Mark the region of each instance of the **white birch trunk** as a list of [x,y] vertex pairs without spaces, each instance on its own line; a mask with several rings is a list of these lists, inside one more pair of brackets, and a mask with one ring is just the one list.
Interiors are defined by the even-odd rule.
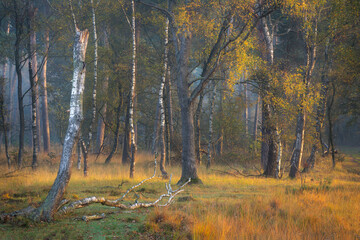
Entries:
[[36,70],[37,72],[36,48],[35,50],[36,42],[36,34],[33,29],[32,22],[34,18],[34,13],[33,8],[29,0],[28,0],[26,6],[27,4],[27,20],[26,22],[28,38],[27,43],[28,65],[30,83],[31,93],[31,98],[32,128],[32,140],[33,146],[32,167],[34,170],[37,166],[37,157],[39,149],[39,137],[38,113],[37,108],[38,102],[37,79],[37,75]]
[[164,52],[164,56],[163,75],[161,81],[159,92],[159,99],[160,121],[160,139],[159,139],[161,155],[160,162],[160,168],[163,178],[167,178],[169,176],[168,175],[165,169],[166,148],[165,145],[165,116],[164,95],[164,89],[166,80],[168,64],[168,35],[169,21],[170,20],[166,19],[165,34],[165,40],[164,45],[165,43]]
[[93,127],[95,120],[96,114],[96,110],[97,84],[97,79],[98,59],[98,45],[96,21],[96,17],[94,4],[93,0],[91,0],[92,10],[92,23],[93,27],[94,47],[94,80],[93,84],[92,103],[92,113],[90,125],[89,129],[87,146],[86,147],[88,151],[90,146],[92,139],[92,133]]
[[299,106],[297,119],[297,123],[295,135],[296,139],[295,140],[293,153],[290,160],[291,166],[290,172],[289,174],[290,178],[294,178],[300,170],[303,152],[304,142],[305,127],[306,111],[304,107],[304,104],[306,100],[308,95],[311,82],[312,76],[316,61],[317,48],[316,44],[317,32],[317,22],[314,31],[314,39],[309,39],[309,34],[305,33],[306,39],[305,37],[306,58],[307,56],[306,67],[306,72],[304,77],[303,82],[305,86],[305,93],[301,95],[300,100],[301,101]]
[[83,119],[83,93],[84,89],[86,68],[85,67],[85,57],[89,34],[87,30],[81,31],[77,28],[75,23],[76,31],[73,53],[73,63],[74,67],[73,74],[71,95],[70,104],[70,111],[68,128],[65,136],[61,159],[57,176],[53,185],[45,200],[40,207],[36,209],[32,217],[34,220],[41,221],[51,221],[54,215],[57,211],[60,205],[71,175],[72,162],[71,157],[75,140],[79,133],[81,123]]
[[131,1],[132,13],[132,40],[133,48],[132,69],[132,77],[130,91],[130,97],[129,101],[130,101],[129,107],[130,105],[129,112],[129,121],[131,136],[130,135],[131,141],[131,145],[130,174],[130,178],[133,178],[135,169],[135,164],[136,144],[135,140],[134,119],[134,101],[135,97],[136,75],[136,53],[137,49],[136,42],[136,29],[135,8],[135,1],[133,0]]

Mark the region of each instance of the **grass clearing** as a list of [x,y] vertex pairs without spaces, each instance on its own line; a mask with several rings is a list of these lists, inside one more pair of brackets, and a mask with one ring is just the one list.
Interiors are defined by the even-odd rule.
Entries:
[[[285,177],[279,180],[259,177],[238,178],[213,171],[207,171],[202,165],[198,170],[204,185],[187,185],[183,193],[178,196],[174,204],[166,208],[154,208],[124,211],[99,205],[94,205],[77,210],[65,216],[57,216],[54,222],[37,224],[27,221],[21,221],[17,224],[0,224],[0,239],[7,239],[250,239],[360,239],[360,175],[356,170],[360,168],[359,155],[345,154],[343,161],[338,163],[335,169],[330,168],[330,158],[320,158],[315,170],[293,181]],[[127,188],[152,175],[153,171],[152,155],[141,153],[138,157],[135,178],[130,180],[128,166],[122,167],[118,158],[109,165],[104,167],[102,156],[95,161],[95,157],[90,158],[89,176],[84,179],[82,172],[73,167],[72,177],[64,197],[73,200],[93,196],[103,196],[113,200],[119,197]],[[44,199],[56,176],[59,157],[53,158],[49,164],[46,156],[40,156],[46,164],[34,173],[29,167],[9,178],[0,178],[0,212],[14,211],[32,204],[36,206]],[[165,181],[159,177],[154,180],[141,186],[137,191],[141,201],[151,201],[161,194],[165,192]],[[98,221],[83,222],[81,216],[102,213],[106,213],[106,218]],[[179,179],[181,168],[176,165],[168,169],[173,175],[173,185]],[[213,168],[229,172],[225,166],[217,165]],[[126,201],[133,201],[135,194],[130,194]],[[5,164],[1,167],[4,174],[7,170]],[[160,170],[156,173],[160,177]]]

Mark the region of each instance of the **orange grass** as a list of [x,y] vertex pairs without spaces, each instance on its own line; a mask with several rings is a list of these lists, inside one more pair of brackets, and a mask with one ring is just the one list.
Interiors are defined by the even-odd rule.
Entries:
[[[355,170],[359,168],[359,159],[349,155],[344,155],[344,162],[338,163],[335,169],[330,168],[330,158],[320,159],[314,171],[294,180],[289,180],[286,175],[280,180],[260,177],[238,178],[213,171],[206,170],[204,166],[199,166],[199,176],[205,184],[186,186],[185,192],[179,195],[175,204],[168,208],[156,208],[143,222],[135,223],[140,225],[133,238],[138,239],[158,238],[163,239],[318,239],[356,239],[360,237],[360,176]],[[85,178],[82,173],[76,169],[76,164],[73,165],[72,176],[65,196],[73,200],[94,195],[115,198],[128,187],[141,180],[152,175],[153,171],[153,155],[146,153],[139,153],[137,159],[135,179],[129,179],[129,167],[120,165],[120,155],[115,156],[111,164],[106,167],[103,163],[106,157],[102,156],[95,161],[95,156],[90,156],[89,176]],[[51,160],[43,153],[40,157],[43,165],[35,171],[27,168],[15,173],[13,177],[7,178],[0,178],[0,211],[12,211],[26,206],[30,204],[37,204],[42,201],[56,176],[59,156]],[[141,201],[151,201],[165,191],[164,186],[165,181],[159,177],[144,186]],[[180,166],[173,166],[167,170],[174,174],[173,179],[174,185],[179,178],[181,170]],[[82,210],[89,214],[97,213],[104,208],[91,209]],[[226,166],[217,165],[212,168],[224,171],[231,171]],[[8,172],[4,160],[1,173]],[[61,224],[62,219],[58,219],[54,224]],[[123,186],[116,188],[122,182]]]

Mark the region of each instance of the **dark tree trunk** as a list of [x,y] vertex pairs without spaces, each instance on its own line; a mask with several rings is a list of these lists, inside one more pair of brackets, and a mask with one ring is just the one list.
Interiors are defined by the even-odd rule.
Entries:
[[116,151],[118,143],[119,134],[120,126],[120,122],[122,103],[122,99],[123,101],[122,94],[122,88],[120,82],[119,84],[119,103],[117,109],[116,116],[116,126],[114,138],[114,143],[111,151],[107,158],[106,157],[105,164],[111,163],[110,162],[113,156]]
[[[103,146],[104,136],[105,138],[105,122],[107,111],[107,99],[105,99],[103,106],[101,110],[101,117],[98,117],[97,132],[96,143],[95,152],[99,154],[100,153]],[[108,94],[108,86],[109,78],[108,73],[104,73],[106,74],[102,86],[102,88],[104,95]],[[108,50],[109,46],[109,39],[108,34],[109,34],[105,29],[104,31],[104,45]]]
[[329,136],[329,142],[330,148],[332,159],[333,168],[335,168],[336,163],[335,158],[335,152],[333,136],[333,130],[332,113],[332,107],[334,102],[336,91],[334,82],[332,82],[332,90],[333,90],[329,105],[328,106],[328,112]]
[[201,132],[200,125],[202,105],[204,96],[204,92],[202,92],[199,97],[199,100],[197,108],[195,114],[195,145],[196,159],[199,165],[200,163],[201,165]]
[[[224,130],[221,121],[219,121],[220,126],[219,127],[219,131],[217,139],[217,143],[216,148],[218,157],[219,156],[221,156],[223,151],[223,140]],[[224,115],[223,110],[223,89],[220,89],[219,109],[220,120],[221,119],[222,119]]]
[[291,157],[291,166],[289,176],[292,178],[294,178],[300,170],[301,161],[302,157],[304,142],[305,122],[305,116],[304,109],[301,107],[298,114],[297,118],[296,133],[296,139],[295,141],[293,153]]
[[87,30],[81,31],[76,28],[76,35],[75,35],[73,60],[74,64],[74,71],[72,83],[72,90],[70,104],[70,112],[68,129],[65,137],[59,169],[57,176],[53,185],[45,200],[40,207],[36,209],[32,215],[32,218],[37,221],[51,221],[54,215],[57,211],[64,194],[69,181],[70,180],[72,163],[71,157],[74,144],[75,144],[75,140],[79,133],[80,127],[83,117],[83,110],[82,106],[84,85],[85,81],[85,56],[89,34]]
[[[3,66],[2,76],[0,76],[0,112],[1,116],[2,128],[4,136],[5,153],[7,161],[8,167],[9,170],[11,166],[11,163],[8,151],[8,130],[9,128],[8,123],[8,119],[10,120],[11,113],[9,114],[5,106],[5,85],[6,73],[8,70],[8,59],[6,56],[5,61],[5,62]],[[10,29],[10,18],[8,21],[7,27],[6,34],[9,35]],[[9,79],[10,90],[11,88],[11,79]],[[10,77],[10,72],[9,70],[8,76]],[[7,120],[7,115],[10,115],[9,116]]]
[[127,99],[127,106],[125,120],[124,137],[123,146],[122,159],[122,163],[123,165],[129,163],[129,157],[130,157],[129,153],[131,146],[130,140],[130,136],[129,117],[129,102],[130,94],[129,92]]
[[[272,101],[268,102],[265,97],[270,87],[270,81],[268,78],[261,86],[261,90],[260,95],[262,99],[261,110],[262,108],[262,122],[261,129],[262,133],[261,150],[261,164],[263,168],[265,176],[269,176],[276,177],[277,167],[277,162],[282,160],[278,158],[279,143],[277,138],[276,129],[273,117],[274,113],[273,105]],[[259,24],[260,35],[261,35],[266,47],[265,57],[269,67],[271,67],[274,63],[274,47],[273,43],[274,39],[274,29],[271,28],[272,21],[269,15],[269,25],[266,18],[262,18]]]
[[320,144],[321,145],[322,153],[324,153],[323,142],[322,144],[321,134],[321,130],[322,128],[325,115],[326,104],[326,100],[328,93],[329,81],[327,73],[328,69],[328,45],[327,43],[325,50],[324,55],[325,53],[325,58],[324,65],[321,77],[321,85],[320,96],[319,101],[317,107],[317,112],[315,122],[315,133],[314,135],[315,143],[313,144],[310,156],[307,160],[303,171],[306,172],[309,168],[313,168],[315,164],[316,158],[316,153],[318,149],[318,145]]
[[208,143],[208,156],[206,168],[208,169],[211,167],[212,155],[212,149],[213,143],[212,139],[213,133],[213,120],[214,106],[216,94],[216,83],[214,83],[212,94],[210,98],[210,109],[209,124]]
[[29,77],[30,81],[31,95],[32,105],[31,103],[32,115],[32,138],[33,146],[32,167],[34,170],[37,166],[37,157],[39,148],[38,115],[37,107],[38,103],[37,78],[37,73],[36,51],[35,47],[36,37],[35,33],[32,28],[32,22],[34,18],[34,12],[33,7],[29,0],[27,2],[27,12],[28,10],[27,19],[27,31],[28,35],[27,50],[29,60],[28,61]]
[[258,121],[259,115],[260,100],[260,96],[259,94],[255,108],[254,122],[254,126],[253,133],[254,139],[252,140],[256,141],[257,139],[258,125],[259,119]]
[[16,31],[15,50],[15,60],[16,70],[18,82],[18,95],[19,117],[20,124],[19,137],[19,146],[17,164],[20,169],[22,165],[24,146],[25,121],[24,114],[23,98],[22,87],[22,76],[21,69],[22,71],[21,60],[21,45],[21,40],[23,36],[23,32],[24,16],[19,10],[17,3],[17,1],[13,1],[14,5],[15,15],[15,27]]
[[8,128],[6,119],[7,111],[5,107],[4,100],[5,91],[4,90],[5,81],[6,65],[8,63],[5,63],[3,69],[3,76],[0,77],[0,109],[1,119],[4,141],[5,149],[5,153],[7,161],[8,167],[10,170],[11,164],[8,149],[8,138],[7,134]]
[[77,141],[77,169],[79,170],[81,169],[81,165],[82,153],[81,145],[80,141]]

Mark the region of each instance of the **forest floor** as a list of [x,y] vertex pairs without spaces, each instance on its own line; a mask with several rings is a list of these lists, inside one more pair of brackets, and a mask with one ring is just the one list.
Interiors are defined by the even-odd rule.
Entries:
[[[278,180],[272,178],[235,176],[224,173],[237,174],[234,170],[222,165],[214,165],[211,171],[200,165],[199,175],[204,184],[187,185],[184,192],[178,195],[174,204],[169,207],[140,209],[131,211],[124,211],[96,204],[74,211],[67,215],[59,216],[51,223],[35,223],[23,219],[15,224],[0,224],[0,239],[360,239],[360,149],[344,148],[343,153],[337,156],[343,162],[338,162],[334,170],[331,166],[330,158],[318,158],[318,162],[314,170],[294,180],[288,179],[286,171],[283,178]],[[95,157],[90,159],[89,176],[85,178],[74,166],[71,179],[65,195],[67,199],[76,200],[86,197],[95,196],[116,199],[129,187],[153,174],[153,161],[151,155],[143,153],[138,156],[135,178],[130,180],[128,176],[128,167],[122,167],[116,158],[110,165],[104,166],[102,157],[95,161]],[[30,205],[37,206],[46,196],[56,176],[59,156],[51,158],[45,155],[42,158],[44,164],[35,172],[28,168],[5,175],[8,170],[3,159],[0,179],[0,213],[14,211]],[[165,180],[158,177],[135,190],[140,197],[139,201],[146,202],[152,201],[165,192]],[[105,213],[107,218],[96,221],[83,222],[81,216]],[[173,174],[173,185],[179,179],[181,167],[175,166],[167,169]],[[136,197],[131,193],[127,201],[131,202]]]

